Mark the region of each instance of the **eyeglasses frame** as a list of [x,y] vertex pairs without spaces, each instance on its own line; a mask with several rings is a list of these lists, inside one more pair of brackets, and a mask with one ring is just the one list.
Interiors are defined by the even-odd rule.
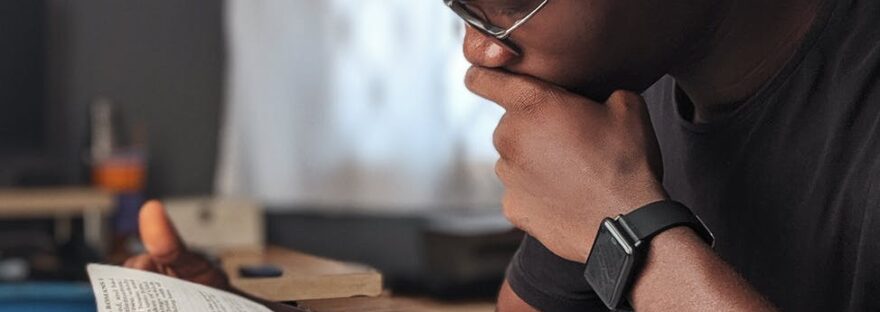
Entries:
[[469,25],[481,32],[499,41],[508,48],[518,53],[519,49],[510,39],[511,34],[535,16],[548,4],[550,0],[544,0],[534,9],[530,13],[516,21],[513,25],[506,29],[495,25],[493,25],[477,16],[463,4],[458,0],[443,0],[446,5],[451,9]]

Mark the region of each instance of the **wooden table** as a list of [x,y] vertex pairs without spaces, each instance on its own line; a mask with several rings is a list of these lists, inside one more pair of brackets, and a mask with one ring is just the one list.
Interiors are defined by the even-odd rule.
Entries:
[[[237,288],[259,297],[274,301],[297,301],[300,307],[312,312],[344,312],[353,311],[376,312],[491,312],[495,310],[494,302],[489,301],[477,302],[442,302],[425,298],[394,297],[382,289],[382,276],[378,271],[363,265],[342,262],[314,256],[279,247],[269,247],[264,250],[250,250],[228,251],[221,253],[222,266],[230,278],[231,284]],[[275,278],[243,278],[239,273],[239,268],[244,265],[272,264],[284,270],[282,276]]]
[[[269,247],[261,251],[246,250],[242,251],[228,251],[221,254],[222,265],[233,286],[258,297],[274,301],[295,301],[315,299],[344,298],[359,296],[378,296],[382,294],[382,275],[374,269],[364,265],[336,261],[278,247]],[[262,265],[269,264],[277,267],[283,271],[281,277],[265,278],[247,278],[240,275],[239,269],[244,266]]]
[[495,304],[492,302],[441,302],[433,299],[423,298],[418,298],[396,297],[389,295],[385,295],[377,298],[355,298],[333,299],[303,301],[299,303],[300,307],[313,312],[347,312],[351,311],[374,312],[495,312]]
[[55,220],[55,240],[61,242],[69,240],[71,233],[71,218],[79,216],[83,217],[85,242],[101,254],[106,249],[105,236],[107,232],[105,228],[105,217],[112,213],[114,208],[114,198],[111,194],[103,192],[93,188],[77,187],[68,187],[64,188],[44,188],[0,189],[0,219],[50,218]]

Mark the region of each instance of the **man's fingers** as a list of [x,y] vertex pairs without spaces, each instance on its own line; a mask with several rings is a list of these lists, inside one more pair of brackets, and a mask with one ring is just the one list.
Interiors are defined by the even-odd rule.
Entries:
[[472,66],[466,74],[465,83],[468,89],[477,95],[496,103],[506,110],[512,112],[530,110],[542,102],[553,92],[555,92],[554,87],[530,77],[508,73],[499,70],[476,66]]
[[154,200],[145,203],[140,212],[139,217],[139,223],[141,238],[150,257],[159,265],[173,266],[175,263],[186,250],[171,221],[168,217],[163,206],[160,202]]
[[545,104],[550,101],[560,101],[584,100],[559,87],[533,77],[473,65],[466,74],[465,82],[468,89],[478,95],[496,103],[509,112],[527,112],[540,109],[540,105]]
[[149,254],[141,254],[128,259],[123,266],[129,268],[153,272],[158,272],[158,269]]

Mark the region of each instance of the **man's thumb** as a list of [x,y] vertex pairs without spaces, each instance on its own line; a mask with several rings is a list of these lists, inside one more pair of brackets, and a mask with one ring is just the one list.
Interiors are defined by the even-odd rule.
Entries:
[[155,262],[160,265],[170,265],[174,263],[185,250],[185,246],[178,235],[161,202],[155,200],[151,200],[144,204],[139,213],[139,224],[141,239],[148,253]]

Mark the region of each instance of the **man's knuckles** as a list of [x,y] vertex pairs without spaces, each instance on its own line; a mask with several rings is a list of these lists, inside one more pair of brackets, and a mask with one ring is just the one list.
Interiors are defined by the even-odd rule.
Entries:
[[608,109],[621,115],[629,116],[638,115],[646,112],[646,106],[642,97],[635,93],[624,90],[618,90],[613,92],[606,102],[605,105]]
[[465,80],[464,78],[466,88],[470,91],[478,95],[481,95],[480,91],[482,90],[477,87],[481,87],[479,84],[482,80],[480,76],[484,74],[484,70],[479,67],[475,66],[471,66],[467,71],[465,75]]
[[502,159],[508,159],[514,157],[518,149],[517,146],[517,131],[509,121],[509,118],[505,118],[499,123],[494,132],[492,137],[493,145]]
[[496,176],[497,176],[502,183],[506,186],[508,181],[510,177],[509,170],[504,159],[499,159],[496,163],[494,168]]
[[502,159],[508,160],[515,165],[526,166],[529,162],[530,153],[540,153],[544,152],[543,144],[547,142],[547,136],[554,131],[548,130],[556,126],[553,124],[559,122],[560,118],[555,118],[551,116],[537,115],[528,116],[521,114],[516,114],[508,112],[502,117],[493,133],[492,140],[493,145],[498,152]]
[[630,91],[624,90],[615,90],[609,97],[606,102],[607,104],[616,105],[624,105],[637,103],[641,102],[641,97],[637,94]]
[[147,271],[156,272],[157,270],[156,265],[148,254],[139,254],[141,255],[134,256],[126,260],[123,266],[129,268]]
[[529,233],[527,218],[526,219],[520,209],[520,204],[515,197],[512,192],[508,191],[504,195],[502,199],[502,211],[505,218],[512,224],[518,228]]

